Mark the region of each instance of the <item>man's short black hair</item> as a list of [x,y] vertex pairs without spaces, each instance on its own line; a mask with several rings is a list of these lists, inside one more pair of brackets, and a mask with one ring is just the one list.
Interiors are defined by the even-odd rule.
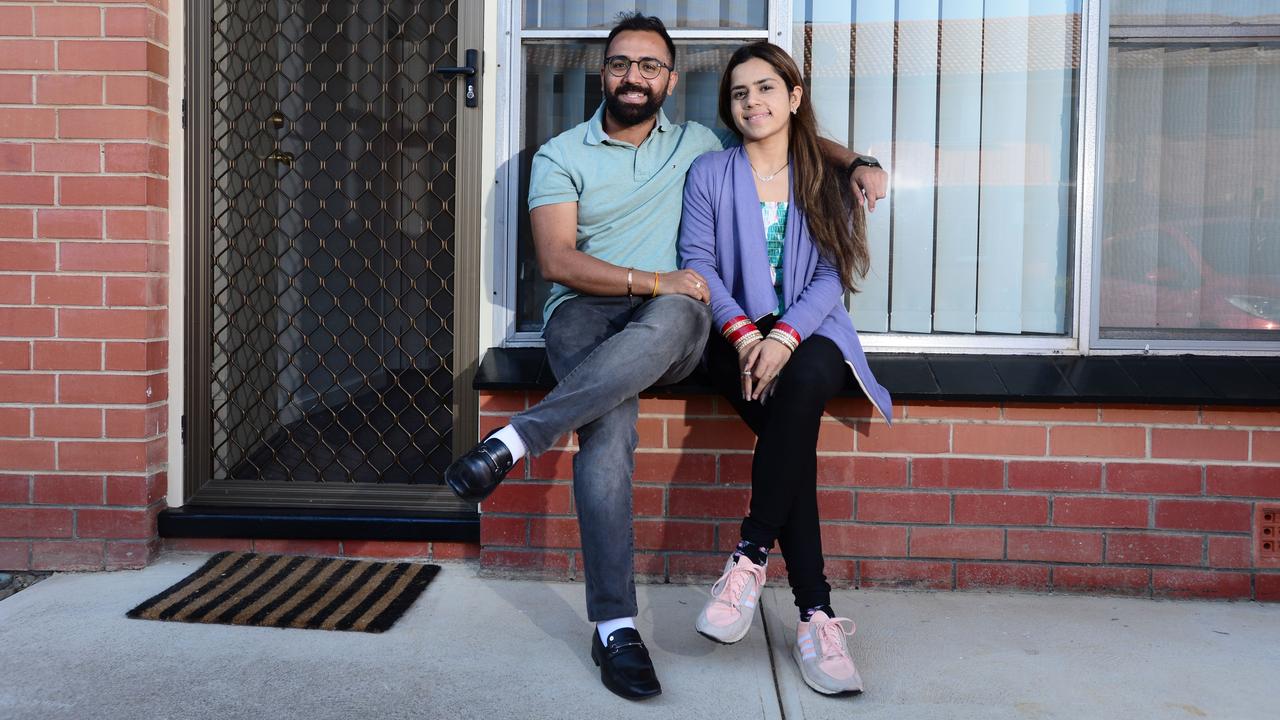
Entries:
[[608,49],[615,37],[620,33],[626,31],[642,31],[653,32],[661,36],[668,49],[672,66],[675,65],[676,52],[674,43],[661,19],[655,16],[646,16],[636,11],[628,13],[624,12],[618,14],[618,22],[610,32],[604,50],[606,57],[608,56]]

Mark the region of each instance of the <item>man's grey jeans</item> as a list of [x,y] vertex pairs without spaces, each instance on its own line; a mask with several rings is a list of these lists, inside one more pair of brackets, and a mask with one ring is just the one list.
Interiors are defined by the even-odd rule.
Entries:
[[712,318],[707,304],[683,295],[665,295],[655,298],[578,296],[558,306],[544,328],[547,358],[559,382],[541,403],[513,417],[511,423],[533,455],[547,451],[562,434],[577,429],[579,449],[574,459],[574,495],[581,536],[585,573],[588,617],[592,622],[637,615],[633,565],[632,478],[637,441],[638,394],[650,386],[674,383],[686,377],[699,364]]

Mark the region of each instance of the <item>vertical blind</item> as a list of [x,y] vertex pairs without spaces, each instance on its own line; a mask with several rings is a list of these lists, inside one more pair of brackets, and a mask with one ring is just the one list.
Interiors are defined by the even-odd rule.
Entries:
[[822,130],[830,137],[880,158],[891,171],[890,195],[867,219],[872,268],[848,303],[855,325],[863,332],[939,333],[1066,334],[1070,328],[1071,267],[1069,263],[1073,208],[1075,127],[1080,41],[1080,0],[949,0],[937,3],[914,0],[808,0],[795,3],[795,56],[802,61]]

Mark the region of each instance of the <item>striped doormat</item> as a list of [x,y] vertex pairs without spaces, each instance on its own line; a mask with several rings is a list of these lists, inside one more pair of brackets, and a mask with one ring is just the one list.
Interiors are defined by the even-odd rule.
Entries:
[[441,568],[437,565],[364,561],[345,559],[221,552],[209,559],[199,570],[126,613],[131,618],[198,623],[354,631],[379,633],[388,629],[417,598]]

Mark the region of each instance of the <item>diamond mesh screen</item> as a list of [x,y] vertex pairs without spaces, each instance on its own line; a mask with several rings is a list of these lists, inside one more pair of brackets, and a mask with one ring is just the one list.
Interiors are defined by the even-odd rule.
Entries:
[[324,2],[222,0],[214,4],[212,36],[213,97],[212,266],[212,438],[214,478],[306,482],[438,482],[451,454],[455,96],[449,80],[430,72],[435,64],[454,65],[457,31],[456,2],[374,1]]

